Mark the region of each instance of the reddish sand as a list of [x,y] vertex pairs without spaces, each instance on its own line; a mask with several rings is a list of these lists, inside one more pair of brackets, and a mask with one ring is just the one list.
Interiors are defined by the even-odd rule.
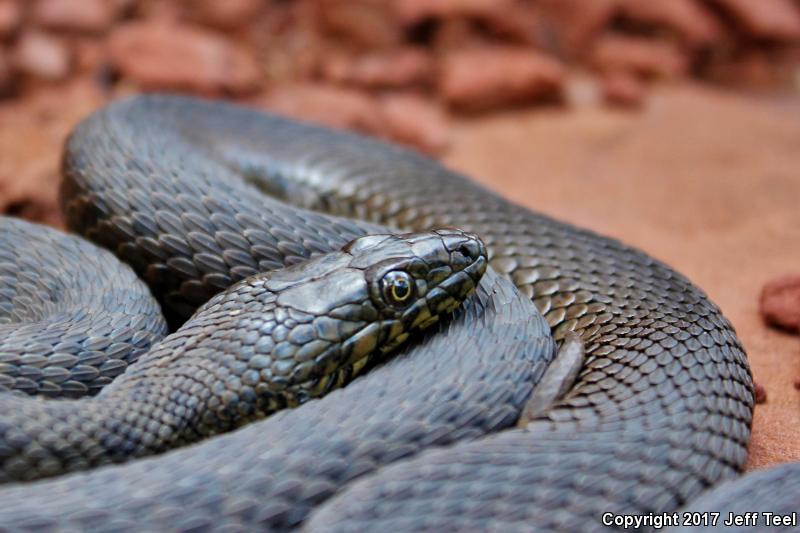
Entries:
[[[522,204],[612,236],[639,247],[681,271],[708,292],[734,324],[748,352],[756,380],[766,387],[769,400],[756,408],[750,463],[751,469],[783,461],[800,460],[800,393],[791,385],[800,375],[800,338],[766,328],[758,316],[758,294],[765,282],[784,273],[800,271],[800,99],[770,103],[693,86],[658,88],[643,111],[630,113],[590,107],[572,112],[545,110],[517,111],[456,124],[452,149],[445,161]],[[58,179],[57,166],[62,139],[78,118],[103,102],[99,94],[85,85],[58,89],[53,95],[0,106],[0,209],[13,202],[17,212],[58,225],[54,202]],[[19,203],[23,198],[34,198],[34,203]]]

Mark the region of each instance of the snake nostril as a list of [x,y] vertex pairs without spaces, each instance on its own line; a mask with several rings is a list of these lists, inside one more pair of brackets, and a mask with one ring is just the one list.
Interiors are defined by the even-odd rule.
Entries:
[[476,260],[480,254],[479,248],[472,242],[467,242],[462,244],[458,247],[457,251],[466,258],[472,260]]

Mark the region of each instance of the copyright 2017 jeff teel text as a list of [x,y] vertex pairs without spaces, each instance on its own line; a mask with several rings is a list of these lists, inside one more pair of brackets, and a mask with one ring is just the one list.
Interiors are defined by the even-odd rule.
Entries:
[[626,529],[638,529],[644,527],[659,529],[666,527],[676,527],[680,526],[729,527],[739,526],[758,527],[797,526],[797,513],[780,514],[766,511],[759,511],[755,512],[736,513],[704,512],[684,512],[636,514],[619,514],[608,512],[602,514],[601,521],[603,525]]

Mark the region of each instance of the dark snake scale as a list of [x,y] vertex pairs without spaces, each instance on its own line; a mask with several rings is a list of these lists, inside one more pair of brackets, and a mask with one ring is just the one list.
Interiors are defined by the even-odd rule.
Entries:
[[[616,241],[531,212],[412,152],[354,135],[309,126],[232,105],[168,96],[144,96],[114,103],[81,122],[68,140],[63,161],[62,203],[69,228],[110,251],[129,265],[76,238],[5,218],[0,243],[0,385],[13,391],[0,393],[0,481],[0,531],[235,531],[303,529],[310,531],[600,530],[603,512],[647,514],[705,507],[740,508],[743,494],[758,493],[761,482],[800,483],[787,467],[734,480],[744,467],[753,407],[752,382],[745,354],[728,321],[702,291],[667,266]],[[570,331],[579,334],[587,356],[572,388],[549,409],[518,429],[520,413]],[[166,324],[133,272],[151,288],[173,333],[162,340]],[[767,498],[764,504],[785,511],[794,503]],[[411,335],[412,341],[391,358],[383,355]],[[87,396],[79,399],[50,399],[47,395]],[[414,297],[399,305],[410,286]]]

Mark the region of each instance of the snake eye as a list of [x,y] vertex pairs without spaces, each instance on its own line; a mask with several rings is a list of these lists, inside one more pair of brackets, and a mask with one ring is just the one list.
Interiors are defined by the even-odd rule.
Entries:
[[410,275],[402,271],[391,271],[382,278],[381,284],[383,296],[386,301],[393,305],[404,305],[410,301],[414,286]]

